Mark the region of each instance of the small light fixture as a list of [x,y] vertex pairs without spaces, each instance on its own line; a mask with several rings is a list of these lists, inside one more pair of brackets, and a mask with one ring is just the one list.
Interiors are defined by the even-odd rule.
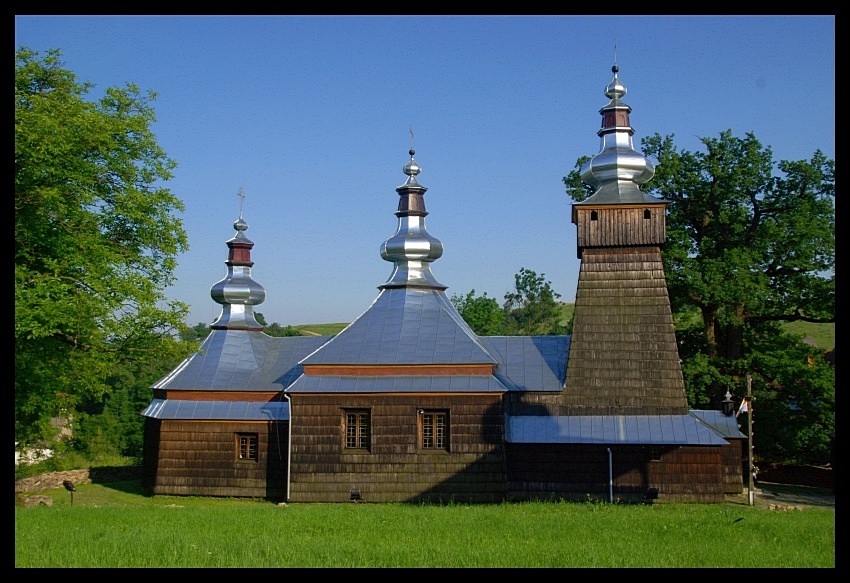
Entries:
[[69,491],[71,498],[71,505],[73,505],[73,494],[76,490],[76,489],[73,483],[69,480],[65,480],[64,482],[63,480],[63,485],[66,490]]
[[721,409],[724,415],[731,416],[734,411],[734,403],[732,399],[729,391],[727,390],[725,397],[721,403]]

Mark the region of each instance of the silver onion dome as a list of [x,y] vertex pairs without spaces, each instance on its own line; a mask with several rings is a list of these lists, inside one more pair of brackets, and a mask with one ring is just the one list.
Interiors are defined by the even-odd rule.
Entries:
[[[634,129],[630,126],[629,115],[632,108],[621,101],[628,91],[617,76],[618,68],[616,64],[611,68],[615,76],[605,89],[605,94],[611,101],[599,111],[603,117],[602,126],[597,133],[601,139],[600,152],[583,165],[579,172],[583,181],[606,191],[613,190],[604,186],[619,183],[618,189],[624,192],[636,189],[636,185],[644,183],[654,175],[655,169],[654,164],[634,149],[633,139]],[[629,202],[625,200],[618,202]]]
[[228,272],[224,279],[214,284],[210,291],[211,298],[222,306],[221,314],[210,327],[214,329],[262,330],[263,326],[255,319],[252,306],[262,303],[265,298],[265,289],[251,278],[252,261],[249,254],[254,244],[244,235],[249,226],[240,213],[240,217],[232,224],[237,234],[226,242],[230,252],[226,263]]
[[394,269],[389,279],[378,289],[413,286],[445,290],[447,286],[441,284],[435,279],[430,270],[430,263],[441,257],[443,250],[441,242],[426,231],[425,216],[429,213],[425,210],[424,195],[428,189],[420,184],[416,177],[422,170],[414,158],[415,151],[411,148],[409,152],[410,158],[403,170],[407,177],[403,185],[395,188],[400,198],[396,215],[398,219],[398,227],[396,233],[382,244],[380,252],[382,258],[394,263]]

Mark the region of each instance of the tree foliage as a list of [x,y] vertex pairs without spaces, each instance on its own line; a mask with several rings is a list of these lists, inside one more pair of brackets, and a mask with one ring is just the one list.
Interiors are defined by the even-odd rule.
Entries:
[[524,336],[565,334],[567,329],[561,324],[562,314],[560,304],[558,300],[561,296],[551,288],[551,282],[547,281],[543,272],[539,275],[532,270],[522,267],[515,277],[515,290],[505,294],[505,301],[504,306],[506,322],[505,326],[507,335],[519,335]]
[[[759,453],[789,462],[807,455],[810,461],[824,460],[824,438],[834,430],[834,369],[824,360],[824,353],[783,332],[780,322],[835,322],[835,251],[834,162],[818,150],[808,160],[775,162],[771,148],[763,146],[752,133],[736,138],[728,129],[715,138],[701,138],[705,152],[678,151],[671,136],[652,135],[642,140],[643,153],[658,160],[655,176],[643,187],[646,192],[668,201],[667,240],[662,253],[690,406],[717,408],[726,391],[742,396],[747,373],[753,375],[754,410],[768,411],[759,415]],[[564,180],[568,195],[576,201],[585,200],[593,190],[581,181],[578,170],[587,157],[578,160],[575,168]]]
[[260,324],[264,326],[263,332],[268,335],[274,337],[283,337],[300,336],[305,335],[299,330],[292,325],[283,326],[277,322],[275,322],[268,324],[262,313],[256,311],[255,316]]
[[81,402],[100,399],[111,391],[108,379],[117,363],[164,350],[160,340],[179,327],[185,316],[187,306],[167,299],[162,291],[172,283],[177,255],[188,247],[179,213],[184,204],[160,183],[169,180],[176,165],[160,148],[150,127],[156,121],[151,104],[156,94],[140,92],[133,83],[121,88],[107,88],[99,99],[86,99],[93,86],[64,68],[59,50],[49,50],[43,55],[22,47],[16,51],[15,94],[15,437],[23,446],[55,435],[50,418],[71,417]]
[[475,296],[476,290],[472,289],[466,296],[453,295],[450,300],[461,316],[476,334],[485,336],[503,335],[505,318],[503,309],[495,298],[488,297],[486,291],[480,296]]
[[453,295],[450,300],[466,323],[479,335],[510,335],[514,336],[533,335],[556,335],[569,333],[568,328],[561,324],[563,316],[561,304],[557,301],[560,295],[552,289],[551,283],[545,279],[545,274],[539,274],[523,266],[515,276],[515,290],[505,294],[503,305],[500,307],[496,299],[488,296],[486,292],[476,297],[474,288],[464,296]]

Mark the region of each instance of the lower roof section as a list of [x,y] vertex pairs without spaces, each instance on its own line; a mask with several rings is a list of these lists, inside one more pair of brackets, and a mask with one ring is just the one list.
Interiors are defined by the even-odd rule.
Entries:
[[695,416],[701,421],[716,431],[726,438],[741,439],[747,438],[747,435],[741,432],[738,418],[733,415],[724,415],[721,411],[711,410],[691,410],[690,413]]
[[294,394],[303,393],[374,393],[469,392],[480,393],[495,392],[502,393],[508,390],[494,375],[415,375],[347,376],[334,375],[314,376],[302,375],[285,392]]
[[610,444],[615,445],[637,444],[656,445],[724,445],[728,443],[723,437],[692,415],[680,415],[610,416],[506,416],[505,438],[508,443]]
[[289,421],[289,404],[284,401],[258,402],[246,401],[207,401],[160,399],[153,399],[141,415],[156,419],[189,420],[223,420],[256,421]]

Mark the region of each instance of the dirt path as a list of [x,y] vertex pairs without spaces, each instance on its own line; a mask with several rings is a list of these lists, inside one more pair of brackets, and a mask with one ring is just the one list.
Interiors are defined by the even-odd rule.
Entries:
[[[818,507],[835,509],[835,494],[831,489],[827,488],[775,483],[760,481],[754,489],[754,507],[771,510],[802,510],[808,507]],[[733,495],[727,495],[727,502],[738,505],[749,505],[749,495],[746,486],[741,494]]]

